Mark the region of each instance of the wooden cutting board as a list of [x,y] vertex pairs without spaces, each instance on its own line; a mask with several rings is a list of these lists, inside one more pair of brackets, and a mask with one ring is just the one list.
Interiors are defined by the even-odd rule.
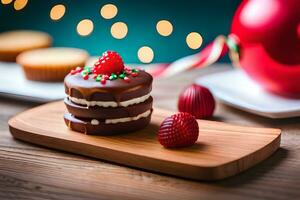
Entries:
[[133,133],[115,136],[91,136],[71,131],[64,125],[63,114],[65,111],[65,107],[62,101],[43,105],[24,112],[16,116],[9,120],[10,131],[15,138],[32,143],[56,149],[101,159],[142,169],[198,180],[213,180],[222,179],[239,173],[251,167],[267,158],[279,148],[280,144],[281,131],[277,129],[246,127],[232,125],[220,122],[198,120],[200,131],[200,135],[197,143],[189,148],[169,149],[163,148],[156,139],[156,133],[160,124],[166,116],[170,116],[172,112],[159,109],[154,109],[151,123],[146,129]]

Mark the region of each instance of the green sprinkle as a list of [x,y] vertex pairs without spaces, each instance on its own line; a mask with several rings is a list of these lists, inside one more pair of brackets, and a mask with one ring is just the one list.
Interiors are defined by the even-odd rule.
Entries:
[[85,70],[84,69],[81,73],[82,76],[84,76],[88,74],[89,73]]
[[124,79],[126,76],[127,75],[123,73],[119,75],[119,78]]
[[138,70],[134,68],[135,69],[130,70],[133,72],[139,72],[139,70]]
[[102,79],[103,78],[99,75],[98,75],[95,80],[98,82],[100,82]]
[[109,80],[113,80],[118,78],[118,76],[114,73],[112,73],[109,78]]
[[88,74],[90,74],[92,70],[91,67],[87,66],[84,67],[85,72],[86,70]]

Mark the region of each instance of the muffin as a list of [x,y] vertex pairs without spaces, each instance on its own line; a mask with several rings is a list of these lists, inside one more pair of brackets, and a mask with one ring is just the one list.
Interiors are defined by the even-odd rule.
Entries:
[[32,50],[34,49],[50,47],[52,43],[52,39],[47,33],[36,31],[23,30],[20,30],[16,31],[9,31],[0,33],[0,61],[5,61],[14,62],[16,61],[16,57],[21,53],[28,50]]
[[54,82],[63,81],[65,76],[73,69],[77,67],[84,67],[85,63],[89,57],[87,52],[83,50],[79,49],[71,48],[43,48],[45,49],[40,49],[28,51],[21,53],[17,58],[17,63],[21,65],[25,74],[25,75],[28,80],[50,82]]
[[64,101],[68,111],[64,116],[65,124],[71,129],[82,133],[94,135],[106,135],[126,133],[145,128],[149,124],[151,117],[153,99],[150,94],[152,87],[152,83],[153,79],[151,75],[141,69],[125,67],[121,57],[115,52],[109,51],[104,53],[94,65],[93,67],[77,68],[67,75],[64,81],[65,85],[65,92],[67,96]]

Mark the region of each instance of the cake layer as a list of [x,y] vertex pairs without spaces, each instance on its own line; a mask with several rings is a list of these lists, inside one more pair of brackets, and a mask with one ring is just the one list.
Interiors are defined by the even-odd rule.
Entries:
[[65,92],[68,96],[73,97],[77,99],[84,99],[88,101],[108,101],[115,102],[119,105],[120,102],[127,101],[135,98],[142,97],[149,94],[152,89],[152,83],[153,79],[151,75],[144,71],[139,71],[139,74],[136,76],[128,75],[130,82],[126,82],[122,79],[108,80],[105,85],[98,82],[91,78],[85,81],[80,74],[73,75],[69,74],[65,79]]
[[75,117],[69,113],[65,113],[64,118],[66,125],[71,129],[85,134],[94,135],[106,135],[121,134],[136,131],[144,128],[150,123],[152,110],[151,110],[149,115],[145,117],[142,117],[138,119],[126,122],[120,122],[115,124],[102,122],[95,123],[93,120],[81,119]]
[[112,119],[119,118],[134,117],[140,114],[152,109],[152,106],[153,98],[150,96],[147,100],[141,103],[136,104],[125,107],[114,107],[116,108],[109,107],[89,106],[91,107],[76,104],[69,99],[65,98],[64,102],[68,110],[68,112],[75,116],[79,118],[100,119]]

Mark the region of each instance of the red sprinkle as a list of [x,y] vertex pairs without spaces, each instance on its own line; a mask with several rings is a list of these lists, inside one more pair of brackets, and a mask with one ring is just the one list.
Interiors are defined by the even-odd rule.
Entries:
[[74,75],[78,73],[76,70],[71,70],[70,74],[71,72],[71,75]]
[[78,67],[76,69],[77,72],[81,72],[83,69],[84,68]]
[[84,80],[88,80],[89,76],[88,74],[84,75],[83,78]]
[[130,74],[134,77],[138,76],[138,73],[134,72]]
[[101,84],[106,84],[106,79],[101,78],[103,79],[101,79]]
[[93,74],[93,79],[96,79],[98,75],[97,74]]
[[128,67],[124,67],[124,70],[126,71],[130,71],[132,70]]
[[107,75],[102,75],[102,79],[108,80],[109,78],[109,76]]
[[126,82],[130,82],[130,78],[126,77],[124,77],[124,81]]

